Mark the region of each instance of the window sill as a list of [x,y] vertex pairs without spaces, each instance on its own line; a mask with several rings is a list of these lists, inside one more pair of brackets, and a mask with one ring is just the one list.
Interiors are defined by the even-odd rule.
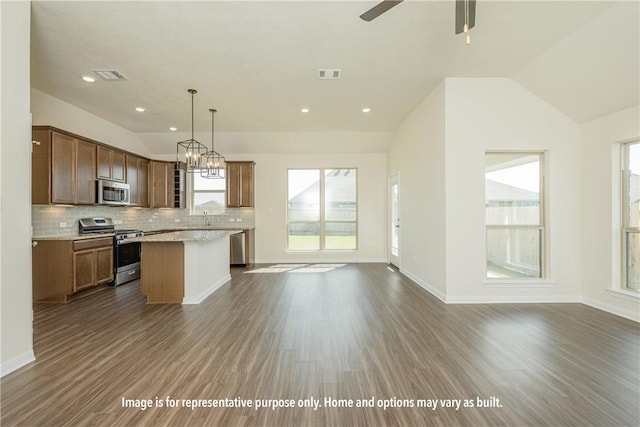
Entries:
[[640,301],[640,293],[635,291],[631,291],[623,289],[607,289],[607,293],[615,297],[635,302]]
[[555,282],[547,280],[533,279],[528,280],[508,279],[488,279],[483,282],[485,287],[506,288],[514,287],[523,288],[548,288],[554,286]]

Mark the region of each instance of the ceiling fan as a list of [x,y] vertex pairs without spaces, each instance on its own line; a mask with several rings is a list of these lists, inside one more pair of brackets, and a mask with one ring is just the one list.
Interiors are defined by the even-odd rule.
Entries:
[[[468,31],[475,26],[475,20],[476,0],[455,0],[456,4],[455,19],[455,34],[466,33],[466,43],[470,45],[470,39]],[[371,21],[403,1],[404,0],[384,0],[361,15],[360,18],[367,22]]]

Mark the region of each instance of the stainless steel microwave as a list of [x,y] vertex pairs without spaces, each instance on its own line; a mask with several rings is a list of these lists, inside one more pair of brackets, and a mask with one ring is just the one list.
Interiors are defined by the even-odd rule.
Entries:
[[117,182],[106,180],[97,180],[97,204],[104,205],[120,205],[125,206],[130,204],[130,186],[126,183]]

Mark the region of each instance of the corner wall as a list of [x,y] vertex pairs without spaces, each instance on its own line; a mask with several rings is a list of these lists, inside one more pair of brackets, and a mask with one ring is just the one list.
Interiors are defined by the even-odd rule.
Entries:
[[628,298],[610,291],[621,286],[622,251],[621,240],[620,143],[630,139],[640,139],[640,108],[636,106],[592,121],[582,125],[581,170],[582,198],[583,202],[581,212],[582,221],[581,240],[583,267],[580,278],[583,303],[605,310],[636,321],[640,321],[640,298]]
[[31,293],[30,196],[31,131],[29,93],[30,81],[30,2],[4,2],[0,4],[0,42],[1,48],[0,89],[1,93],[0,158],[0,234],[1,238],[0,255],[0,335],[0,375],[4,375],[34,360]]
[[395,133],[388,155],[388,176],[398,172],[400,183],[399,209],[400,227],[400,271],[441,299],[445,300],[446,290],[446,281],[445,226],[447,221],[445,214],[445,88],[444,81],[434,89],[420,105],[404,120]]

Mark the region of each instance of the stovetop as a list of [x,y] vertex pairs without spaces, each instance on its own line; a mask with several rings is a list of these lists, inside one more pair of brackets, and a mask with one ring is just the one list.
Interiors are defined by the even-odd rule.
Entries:
[[143,234],[142,230],[128,229],[115,229],[114,221],[110,218],[104,217],[96,217],[92,218],[83,218],[79,220],[79,234],[115,234],[117,239],[121,239],[129,237],[133,237],[142,236]]

